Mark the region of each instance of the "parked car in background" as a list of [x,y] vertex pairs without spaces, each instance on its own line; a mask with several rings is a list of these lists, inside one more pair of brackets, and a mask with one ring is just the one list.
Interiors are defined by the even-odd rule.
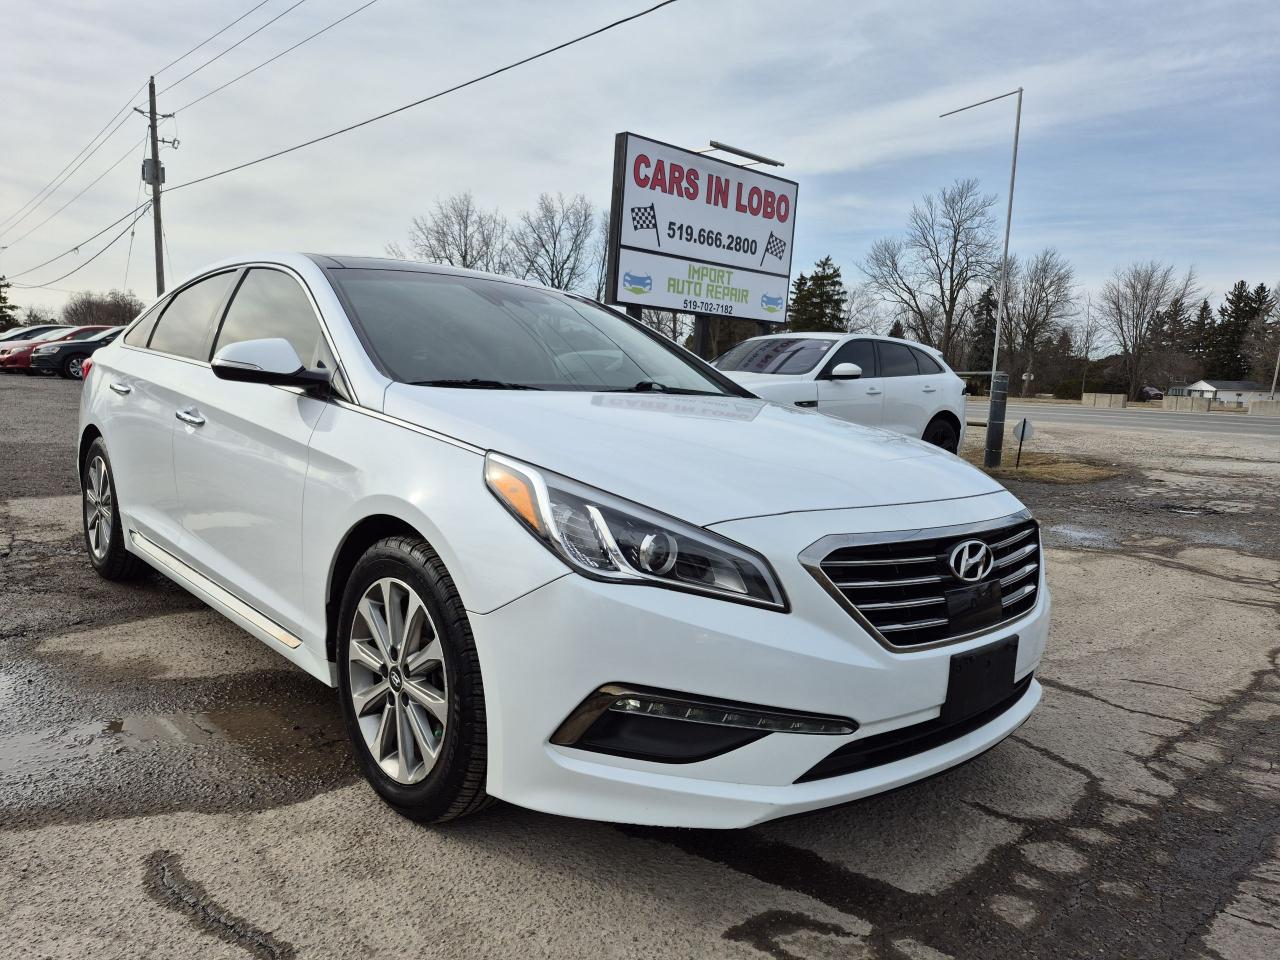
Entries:
[[814,409],[830,416],[867,426],[881,427],[921,439],[956,453],[964,434],[964,381],[954,374],[936,350],[917,343],[888,337],[817,332],[780,334],[752,338],[739,343],[712,362],[714,366],[758,396],[776,402]]
[[1139,390],[1137,399],[1141,401],[1152,401],[1163,400],[1165,395],[1162,391],[1157,388],[1150,386],[1144,386]]
[[82,363],[96,350],[112,342],[125,327],[119,326],[107,328],[82,340],[73,339],[35,345],[32,352],[30,366],[32,370],[57,374],[67,379],[82,379]]
[[9,373],[19,372],[31,374],[40,372],[31,368],[31,355],[37,347],[45,343],[68,341],[83,341],[103,331],[111,328],[104,325],[74,327],[49,331],[33,339],[13,341],[0,345],[0,369]]
[[72,329],[72,325],[66,324],[43,324],[13,328],[0,333],[0,344],[10,343],[20,340],[30,340],[55,329],[68,330]]
[[[1034,674],[1047,640],[1050,606],[1036,521],[1000,483],[955,457],[915,440],[764,401],[638,321],[587,299],[529,283],[436,265],[367,258],[277,254],[220,262],[185,280],[89,360],[77,437],[86,556],[101,577],[123,581],[153,566],[320,681],[337,687],[358,768],[390,806],[421,822],[445,821],[479,809],[490,795],[554,814],[667,826],[736,827],[840,803],[915,781],[975,757],[1015,731],[1042,696]],[[158,640],[155,656],[182,660],[185,641]]]

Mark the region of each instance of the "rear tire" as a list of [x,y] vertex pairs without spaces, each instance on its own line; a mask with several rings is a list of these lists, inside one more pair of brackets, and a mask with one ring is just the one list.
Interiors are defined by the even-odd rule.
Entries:
[[103,440],[100,436],[92,442],[81,467],[82,509],[85,547],[92,566],[102,578],[113,581],[124,581],[137,579],[148,571],[146,563],[126,550],[113,473]]
[[484,693],[479,661],[465,609],[439,556],[421,538],[393,537],[377,541],[357,562],[345,588],[339,617],[337,655],[341,702],[357,766],[376,792],[401,815],[421,823],[440,823],[476,812],[486,806],[487,732]]
[[959,433],[955,426],[946,418],[940,416],[934,418],[926,427],[922,438],[925,442],[930,443],[952,453],[958,453]]

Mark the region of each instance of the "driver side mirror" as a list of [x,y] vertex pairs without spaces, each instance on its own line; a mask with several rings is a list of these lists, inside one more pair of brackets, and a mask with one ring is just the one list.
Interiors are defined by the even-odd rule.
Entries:
[[848,362],[836,364],[832,369],[829,375],[832,380],[851,380],[860,378],[862,375],[862,369],[859,365]]
[[290,386],[313,387],[330,384],[331,374],[325,370],[308,370],[290,343],[282,337],[236,342],[220,349],[213,358],[211,366],[214,375],[223,380]]

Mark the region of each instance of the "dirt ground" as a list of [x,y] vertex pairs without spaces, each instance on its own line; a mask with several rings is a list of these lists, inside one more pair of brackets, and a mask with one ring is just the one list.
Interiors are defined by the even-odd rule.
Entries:
[[163,579],[116,586],[97,579],[83,559],[73,459],[78,384],[0,376],[0,918],[2,958],[620,957],[831,958],[1275,958],[1280,950],[1280,441],[1043,426],[1035,451],[1108,465],[1109,480],[1068,485],[1007,481],[1043,521],[1056,618],[1041,675],[1045,702],[1016,735],[971,763],[925,782],[854,804],[739,832],[657,830],[554,818],[503,804],[444,829],[424,829],[397,817],[355,776],[334,695]]

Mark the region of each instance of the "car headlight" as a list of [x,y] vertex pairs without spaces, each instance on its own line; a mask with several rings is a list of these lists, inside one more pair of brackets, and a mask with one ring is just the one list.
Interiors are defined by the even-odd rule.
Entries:
[[51,346],[37,347],[33,352],[33,354],[48,354],[56,351],[58,347]]
[[598,580],[663,587],[786,611],[786,596],[765,558],[716,534],[564,477],[491,452],[485,457],[485,481],[490,491],[529,531],[578,573]]

